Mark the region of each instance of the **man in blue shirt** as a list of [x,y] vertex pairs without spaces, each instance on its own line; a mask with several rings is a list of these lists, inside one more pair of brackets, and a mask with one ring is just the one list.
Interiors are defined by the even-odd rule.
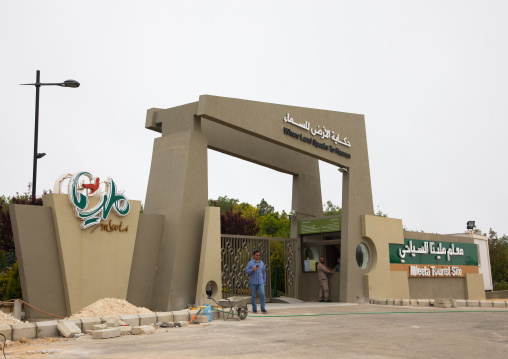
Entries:
[[253,258],[246,266],[245,273],[249,275],[249,284],[251,291],[251,299],[252,309],[253,313],[257,313],[256,295],[259,293],[260,299],[261,312],[266,313],[265,306],[265,290],[264,286],[266,282],[266,272],[264,263],[260,259],[260,251],[256,249],[253,253],[254,260]]

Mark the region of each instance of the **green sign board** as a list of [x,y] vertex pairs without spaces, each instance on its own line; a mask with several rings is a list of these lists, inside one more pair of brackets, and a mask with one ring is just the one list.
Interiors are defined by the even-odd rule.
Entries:
[[477,245],[472,243],[462,243],[418,240],[412,239],[404,239],[404,245],[398,244],[389,244],[390,263],[395,263],[435,265],[465,265],[478,266],[478,258]]
[[298,222],[299,230],[299,234],[311,234],[331,232],[341,231],[341,218],[329,218],[323,219],[300,221]]

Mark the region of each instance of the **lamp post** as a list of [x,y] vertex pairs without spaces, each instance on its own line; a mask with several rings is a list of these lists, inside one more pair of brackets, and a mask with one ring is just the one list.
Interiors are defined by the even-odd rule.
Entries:
[[75,88],[79,87],[80,83],[74,80],[67,80],[61,83],[40,83],[40,72],[38,69],[36,72],[36,82],[31,84],[19,84],[22,85],[34,85],[36,88],[35,120],[34,148],[33,165],[32,197],[32,202],[35,202],[36,192],[37,161],[40,158],[44,157],[47,154],[43,153],[38,153],[38,134],[39,112],[39,90],[41,86],[57,86]]

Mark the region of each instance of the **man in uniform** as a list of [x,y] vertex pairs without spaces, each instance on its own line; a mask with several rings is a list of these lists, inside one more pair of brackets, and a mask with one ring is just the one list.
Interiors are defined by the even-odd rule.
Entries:
[[331,302],[329,299],[329,290],[327,274],[329,274],[334,273],[332,269],[324,265],[325,259],[322,255],[319,259],[319,262],[317,266],[318,278],[320,286],[319,295],[319,302]]

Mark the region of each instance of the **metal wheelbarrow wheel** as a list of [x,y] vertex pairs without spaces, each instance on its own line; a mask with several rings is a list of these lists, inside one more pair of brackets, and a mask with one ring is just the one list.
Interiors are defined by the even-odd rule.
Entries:
[[242,320],[246,319],[248,315],[248,312],[246,308],[238,308],[237,313],[238,311],[238,317]]

